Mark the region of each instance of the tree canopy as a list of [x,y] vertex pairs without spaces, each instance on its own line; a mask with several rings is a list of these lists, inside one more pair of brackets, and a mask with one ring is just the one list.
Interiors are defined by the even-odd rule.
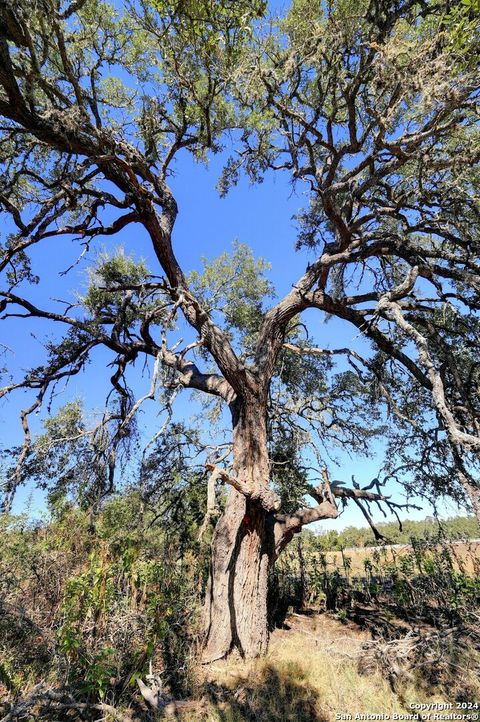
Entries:
[[[298,511],[299,524],[336,513],[324,494],[357,501],[371,523],[366,501],[385,501],[377,479],[362,488],[329,483],[324,473],[334,443],[367,454],[374,435],[388,435],[391,444],[387,475],[405,482],[409,493],[465,495],[479,514],[478,453],[480,449],[478,331],[479,290],[478,239],[478,13],[474,3],[356,0],[321,3],[294,0],[284,18],[268,19],[266,2],[135,0],[113,3],[96,0],[1,0],[0,11],[1,209],[10,218],[2,245],[1,318],[45,319],[65,329],[61,342],[48,342],[45,363],[6,383],[2,395],[28,388],[34,396],[21,414],[25,440],[5,483],[5,508],[31,465],[51,456],[51,439],[78,437],[98,498],[112,491],[118,454],[131,442],[137,410],[148,398],[162,398],[167,410],[180,390],[194,388],[235,409],[250,404],[267,417],[268,469],[264,472],[280,499],[235,485],[247,497],[260,499],[267,510]],[[188,152],[197,161],[221,152],[228,156],[219,185],[220,194],[231,192],[243,173],[256,185],[268,174],[286,173],[294,188],[305,194],[306,205],[298,214],[297,252],[314,259],[283,298],[273,300],[265,263],[241,245],[190,274],[177,262],[172,235],[179,208],[169,183],[177,158]],[[91,271],[88,293],[75,301],[38,306],[32,291],[38,281],[34,250],[60,235],[79,241],[79,263],[101,242],[114,249],[116,234],[140,229],[149,238],[159,265],[151,269],[119,250],[109,250]],[[111,353],[114,369],[109,405],[98,427],[88,430],[72,405],[47,430],[51,435],[32,443],[28,417],[41,407],[55,383],[78,373],[100,345]],[[301,316],[308,308],[346,323],[367,340],[366,350],[316,346]],[[127,380],[133,362],[150,357],[154,363],[149,394],[137,399]],[[172,335],[181,323],[192,329],[188,342],[172,343]],[[210,460],[229,459],[227,443]],[[317,500],[314,508],[304,507],[307,491]]]

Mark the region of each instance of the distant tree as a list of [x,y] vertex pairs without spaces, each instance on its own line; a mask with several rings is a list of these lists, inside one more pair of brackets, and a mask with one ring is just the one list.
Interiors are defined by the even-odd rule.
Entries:
[[318,535],[313,542],[314,546],[324,551],[332,551],[349,547],[370,547],[386,543],[393,544],[409,544],[412,538],[422,538],[430,536],[439,536],[446,539],[475,539],[479,538],[480,529],[478,521],[475,516],[459,516],[440,521],[431,517],[416,521],[410,520],[403,521],[401,527],[395,522],[381,523],[375,525],[382,536],[382,540],[376,539],[369,527],[356,527],[350,526],[339,532]]
[[[245,657],[263,654],[267,646],[267,571],[283,548],[307,523],[339,516],[338,503],[356,502],[376,533],[367,502],[395,505],[383,494],[378,479],[362,486],[329,481],[324,451],[335,444],[364,453],[383,424],[385,405],[400,432],[400,453],[416,455],[389,471],[400,479],[415,464],[421,469],[411,490],[430,495],[466,493],[480,516],[480,489],[476,475],[479,448],[478,276],[478,35],[473,32],[459,43],[449,2],[350,0],[322,3],[294,0],[286,17],[265,31],[257,21],[266,12],[265,3],[222,0],[102,2],[98,0],[0,0],[0,150],[3,168],[0,202],[13,227],[3,244],[1,267],[6,276],[0,302],[2,317],[46,321],[67,330],[60,343],[48,342],[45,364],[6,384],[3,395],[23,388],[37,392],[34,401],[20,414],[25,435],[16,466],[5,483],[7,509],[34,453],[45,454],[31,439],[28,420],[57,382],[79,373],[98,346],[112,353],[112,398],[99,429],[89,434],[79,419],[74,434],[89,436],[98,473],[91,475],[98,499],[110,491],[118,455],[132,437],[135,416],[142,403],[161,394],[168,412],[175,394],[190,388],[211,396],[232,413],[232,441],[210,452],[207,520],[217,516],[215,488],[219,482],[233,487],[214,529],[206,604],[205,660],[214,660],[237,648]],[[178,263],[171,240],[179,208],[168,183],[176,156],[183,151],[202,161],[228,143],[235,148],[219,184],[225,194],[244,170],[257,183],[267,171],[286,172],[308,192],[308,205],[299,216],[298,250],[309,249],[316,256],[285,297],[265,308],[271,289],[264,276],[265,266],[241,246],[189,277]],[[34,301],[36,246],[48,253],[48,238],[65,235],[78,239],[83,254],[125,229],[148,237],[159,265],[152,271],[118,251],[100,259],[86,295],[74,303]],[[335,316],[371,342],[371,352],[360,353],[354,348],[315,348],[299,316],[308,309],[317,309],[320,320]],[[136,359],[153,359],[150,390],[136,400],[126,378]],[[172,345],[171,334],[183,318],[194,337],[190,343]],[[444,458],[444,474],[424,480],[424,459]],[[163,426],[148,452],[158,453]],[[338,355],[347,361],[337,372],[332,363]],[[419,448],[404,446],[410,432]]]

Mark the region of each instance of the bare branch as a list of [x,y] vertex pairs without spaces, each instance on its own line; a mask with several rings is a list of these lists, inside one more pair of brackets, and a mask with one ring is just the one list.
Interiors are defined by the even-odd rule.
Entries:
[[248,482],[239,480],[231,476],[225,471],[217,467],[213,464],[207,463],[205,468],[212,473],[217,471],[217,476],[222,482],[227,483],[246,498],[256,503],[268,512],[280,510],[281,502],[276,492],[266,486],[262,486],[258,487]]

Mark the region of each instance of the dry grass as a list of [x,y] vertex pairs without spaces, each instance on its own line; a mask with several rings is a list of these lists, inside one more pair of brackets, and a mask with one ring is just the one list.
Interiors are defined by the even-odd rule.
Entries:
[[[451,544],[447,545],[456,566],[467,574],[472,575],[478,572],[478,567],[480,560],[480,543],[475,541]],[[375,548],[356,548],[344,551],[344,557],[352,562],[348,573],[353,576],[365,576],[365,571],[364,561],[372,560]],[[411,554],[413,548],[409,545],[397,545],[393,547],[377,547],[378,551],[381,555],[382,564],[393,564],[401,557]],[[328,567],[343,570],[342,552],[332,551],[325,554]]]
[[[413,714],[413,703],[450,703],[458,697],[459,689],[453,685],[451,676],[444,680],[421,679],[410,672],[428,656],[438,658],[434,668],[440,669],[442,657],[449,656],[448,644],[443,643],[440,656],[434,645],[428,646],[426,657],[408,653],[406,660],[401,659],[415,641],[415,633],[395,641],[372,640],[370,633],[351,622],[343,623],[330,614],[302,615],[292,613],[283,629],[277,629],[272,635],[269,653],[266,658],[248,663],[230,658],[197,669],[197,691],[190,700],[170,703],[162,713],[152,713],[142,704],[125,712],[120,712],[107,705],[93,706],[103,712],[105,722],[134,722],[141,719],[176,719],[185,722],[334,722],[338,715],[375,715],[383,715],[383,719],[393,719],[393,714]],[[462,677],[462,690],[469,690],[464,701],[480,700],[480,658],[462,647],[455,656],[455,678]],[[70,719],[70,711],[86,707],[71,698],[71,704],[48,707],[48,717],[35,713],[36,720],[47,719],[58,722]],[[392,677],[389,672],[396,666],[404,673]],[[448,692],[443,693],[435,684],[449,684]],[[472,660],[471,679],[466,674]]]
[[370,635],[351,624],[347,625],[328,615],[308,617],[293,614],[288,621],[289,629],[277,630],[273,633],[268,657],[249,663],[231,660],[214,663],[201,671],[201,682],[211,701],[202,711],[195,714],[190,710],[187,717],[179,717],[197,722],[245,722],[251,720],[258,722],[328,722],[335,720],[337,713],[350,713],[388,714],[413,712],[409,704],[419,702],[450,702],[447,696],[419,691],[413,685],[402,687],[401,693],[395,693],[386,679],[378,671],[367,675],[359,673],[359,660],[362,654],[362,645],[370,639]]

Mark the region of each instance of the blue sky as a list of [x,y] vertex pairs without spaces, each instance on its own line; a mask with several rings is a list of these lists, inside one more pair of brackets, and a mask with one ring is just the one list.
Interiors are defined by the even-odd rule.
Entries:
[[[280,174],[267,176],[263,184],[253,187],[243,178],[225,199],[220,199],[215,187],[225,159],[223,155],[212,157],[208,170],[185,154],[177,159],[176,176],[170,181],[179,206],[179,214],[174,236],[176,254],[184,270],[201,269],[201,256],[215,257],[237,240],[250,246],[256,256],[261,256],[271,263],[270,277],[279,295],[284,295],[314,257],[306,251],[295,253],[296,226],[293,216],[306,204],[300,188],[293,190],[286,176]],[[51,298],[71,300],[85,289],[87,278],[86,267],[94,262],[95,254],[91,253],[65,277],[59,274],[77,258],[80,248],[67,237],[59,237],[33,249],[34,269],[41,277],[41,283],[28,294],[34,301],[49,303]],[[8,347],[4,362],[15,377],[20,377],[22,370],[41,362],[43,354],[42,344],[46,336],[56,333],[47,322],[32,323],[11,319],[1,325],[0,342]],[[100,409],[109,385],[111,355],[101,350],[96,352],[87,370],[71,380],[68,386],[53,402],[53,410],[71,398],[81,397],[86,409]],[[362,343],[355,328],[335,319],[324,325],[321,313],[310,312],[307,317],[311,334],[324,348]],[[21,392],[0,401],[0,430],[3,448],[20,443],[22,436],[18,414],[20,407],[31,404],[31,396]],[[350,458],[346,452],[340,453],[340,467],[332,469],[333,477],[349,480],[353,473],[360,482],[368,482],[378,474],[382,458],[382,445],[377,443],[368,459]],[[132,226],[118,237],[102,239],[101,243],[110,251],[120,243],[137,258],[144,257],[153,273],[162,273],[157,265],[148,239],[138,226]],[[24,488],[18,496],[15,507],[16,511],[22,510],[30,496],[32,513],[39,515],[44,511],[43,496],[37,491]],[[365,521],[357,507],[349,507],[340,520],[323,523],[322,528],[342,528],[349,524],[364,525]],[[191,402],[189,393],[176,403],[177,418],[188,418],[199,411],[198,405]],[[152,403],[145,409],[143,418],[148,436],[163,420],[157,416],[158,406]],[[138,385],[135,390],[141,395],[149,386],[148,376],[142,379],[138,370]],[[41,429],[42,414],[31,420],[32,432]],[[426,507],[424,512],[412,512],[402,517],[421,518],[432,511]],[[452,503],[440,507],[447,516],[457,512]],[[272,2],[272,8],[285,7],[285,2]],[[9,232],[8,223],[2,217],[3,232]],[[395,499],[399,499],[398,490],[391,489]]]
[[[295,252],[296,225],[292,217],[305,203],[300,191],[293,192],[287,178],[281,175],[268,176],[263,184],[253,187],[244,178],[225,199],[220,199],[215,187],[224,159],[219,156],[213,159],[208,169],[185,156],[178,161],[176,176],[171,183],[179,204],[179,213],[175,234],[175,248],[180,261],[186,270],[201,269],[201,256],[213,257],[230,248],[234,238],[251,246],[256,256],[262,256],[271,263],[270,277],[280,295],[285,294],[313,256]],[[93,253],[66,276],[59,275],[76,257],[79,249],[69,238],[49,240],[48,245],[35,249],[36,270],[41,275],[41,283],[32,291],[37,300],[52,298],[69,299],[86,287],[86,268],[94,259]],[[17,375],[21,370],[41,361],[44,334],[51,335],[54,330],[46,321],[33,324],[12,320],[2,324],[0,341],[15,350],[6,357],[11,372]],[[111,354],[101,350],[96,352],[87,370],[71,380],[68,386],[54,401],[54,409],[71,398],[82,398],[86,409],[99,411],[109,387]],[[355,328],[335,319],[324,325],[321,313],[311,311],[308,316],[310,333],[325,347],[343,346],[352,342],[362,343]],[[377,442],[370,458],[351,457],[345,452],[340,453],[341,465],[331,467],[333,476],[349,481],[352,474],[362,483],[378,475],[384,448]],[[1,433],[4,446],[14,445],[22,438],[18,410],[28,402],[25,393],[21,392],[1,402]],[[103,239],[102,243],[110,252],[115,244],[122,243],[126,251],[145,258],[153,272],[158,272],[148,239],[137,226],[115,239]],[[32,513],[39,516],[44,510],[43,497],[39,492],[24,487],[18,495],[15,510],[21,511],[29,498]],[[320,523],[317,527],[340,529],[351,524],[364,526],[365,522],[359,510],[350,505],[339,520]],[[150,401],[144,408],[143,417],[147,436],[156,430],[164,417],[157,417],[158,407]],[[190,394],[186,393],[175,405],[176,417],[187,419],[199,411],[198,405],[191,402]],[[142,379],[138,373],[137,393],[143,394],[149,385],[148,375]],[[432,511],[426,507],[424,512],[413,511],[402,518],[421,518]],[[32,431],[40,430],[42,415],[31,418]],[[454,505],[450,503],[441,507],[446,516],[456,513]],[[400,500],[399,489],[390,488],[394,499]]]

